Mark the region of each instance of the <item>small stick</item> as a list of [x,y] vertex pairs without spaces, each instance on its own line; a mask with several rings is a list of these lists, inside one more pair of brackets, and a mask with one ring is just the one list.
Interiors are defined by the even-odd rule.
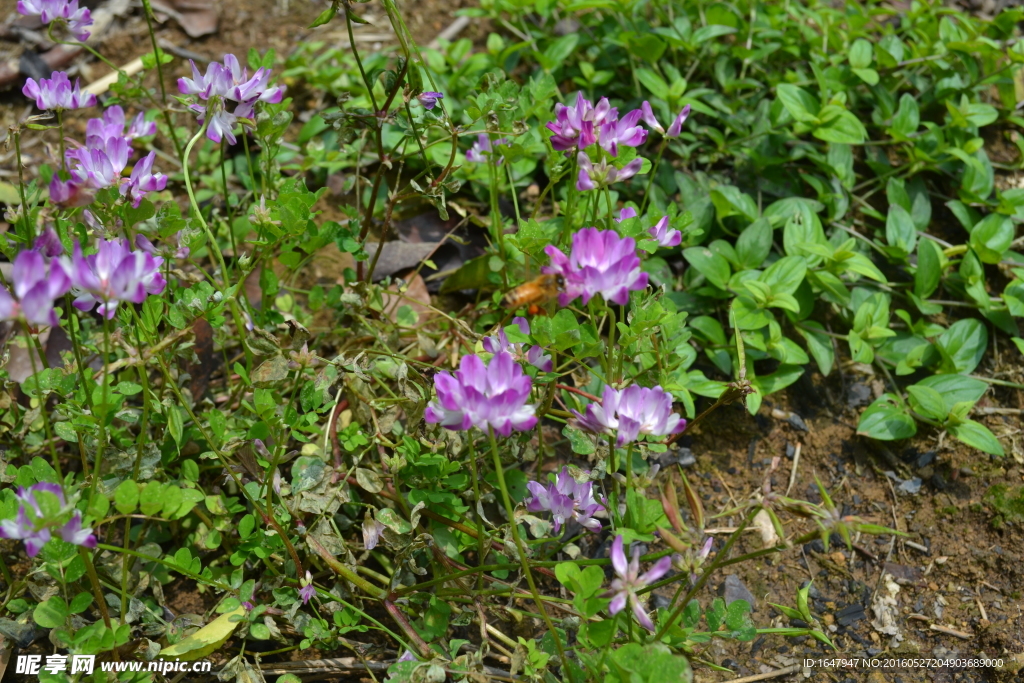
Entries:
[[120,72],[123,72],[129,77],[133,76],[143,69],[143,65],[141,56],[121,67],[119,71],[113,72],[91,83],[82,90],[93,95],[99,95],[104,93],[109,89],[112,84],[118,82]]
[[929,549],[925,546],[914,542],[905,540],[904,545],[908,546],[923,553],[929,554],[930,553]]
[[794,447],[794,454],[792,467],[788,485],[786,491],[786,496],[788,496],[795,483],[797,474],[802,445],[799,441]]
[[934,624],[930,624],[930,629],[936,631],[963,639],[968,640],[973,639],[973,634],[966,633],[946,626]]
[[989,621],[986,610],[984,606],[980,597],[976,596],[975,600],[979,608],[980,614],[983,620]]
[[752,683],[756,681],[765,680],[778,677],[799,671],[803,668],[801,664],[797,664],[765,673],[734,679],[727,683]]

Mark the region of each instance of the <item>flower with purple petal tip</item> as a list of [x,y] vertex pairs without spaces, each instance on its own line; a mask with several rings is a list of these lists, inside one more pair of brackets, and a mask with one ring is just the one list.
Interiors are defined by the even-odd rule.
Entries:
[[[466,161],[473,163],[485,163],[493,153],[493,149],[492,145],[509,145],[508,138],[500,138],[492,143],[489,137],[486,133],[480,133],[471,148],[466,153]],[[504,162],[504,157],[497,155],[497,162],[499,165]]]
[[630,291],[645,289],[649,275],[640,271],[640,260],[636,253],[636,242],[631,238],[623,238],[613,231],[601,231],[596,228],[587,228],[574,233],[572,248],[568,258],[556,247],[549,245],[544,249],[551,259],[551,265],[543,268],[544,273],[560,273],[565,281],[564,291],[559,296],[560,305],[565,306],[581,295],[586,305],[594,295],[601,294],[606,301],[622,305],[628,303]]
[[137,208],[147,193],[153,191],[162,191],[166,186],[168,177],[158,172],[153,174],[152,167],[156,155],[155,151],[151,151],[148,155],[135,164],[128,182],[122,183],[119,190],[121,195],[131,197],[133,208]]
[[92,138],[93,145],[66,151],[66,158],[69,165],[75,164],[71,170],[71,180],[77,185],[91,189],[99,189],[121,185],[123,171],[127,165],[131,151],[129,141],[119,135],[103,140],[97,137]]
[[583,528],[596,533],[601,530],[601,522],[592,516],[604,506],[593,497],[593,485],[591,481],[577,482],[569,472],[568,467],[564,467],[558,475],[555,482],[545,486],[537,482],[528,482],[527,486],[533,497],[527,502],[527,509],[534,512],[545,511],[551,512],[555,533],[559,532],[562,525],[570,519],[575,519]]
[[678,230],[670,229],[669,224],[669,217],[665,216],[656,223],[655,225],[648,229],[653,239],[657,240],[660,247],[673,247],[678,246],[681,242],[681,232]]
[[641,170],[643,163],[643,158],[636,158],[621,169],[603,160],[594,165],[587,153],[580,151],[577,158],[579,169],[576,187],[578,191],[586,191],[591,190],[631,178]]
[[364,516],[364,521],[362,527],[362,532],[365,550],[371,550],[375,548],[379,542],[380,537],[385,528],[384,524],[375,519],[374,515],[368,510],[367,510]]
[[590,403],[583,414],[573,410],[578,426],[593,433],[617,436],[616,445],[620,447],[637,440],[639,435],[665,436],[681,433],[686,427],[687,421],[672,411],[672,397],[659,386],[648,388],[633,384],[620,391],[606,385],[603,392],[601,403]]
[[545,126],[555,134],[550,139],[553,148],[557,151],[568,151],[574,148],[584,149],[598,140],[598,134],[602,131],[602,127],[610,123],[614,124],[618,119],[617,109],[611,106],[607,98],[602,98],[596,107],[579,92],[574,106],[568,107],[559,103],[555,107],[556,119]]
[[94,106],[96,102],[96,96],[92,94],[82,94],[78,78],[72,87],[66,72],[54,71],[49,79],[41,79],[37,82],[31,78],[27,79],[22,91],[25,96],[35,100],[37,107],[42,110],[68,110]]
[[637,211],[631,207],[625,207],[620,210],[619,217],[615,220],[618,222],[622,222],[628,219],[637,217]]
[[692,108],[687,104],[675,118],[666,131],[657,120],[649,102],[645,101],[642,106],[641,110],[643,119],[645,123],[668,139],[678,138],[681,133],[681,127],[688,117]]
[[396,662],[418,661],[411,650],[406,649],[402,656],[397,659]]
[[439,99],[443,99],[444,96],[441,92],[427,91],[421,93],[418,97],[419,101],[425,109],[430,110],[434,109]]
[[508,437],[513,429],[523,431],[531,429],[536,423],[535,406],[527,403],[533,383],[509,353],[497,353],[486,366],[476,354],[462,357],[459,370],[453,375],[446,371],[439,372],[434,377],[437,399],[428,405],[424,416],[427,423],[438,423],[451,430],[466,430],[474,426],[486,433],[492,427],[497,434]]
[[[485,351],[494,354],[505,352],[510,353],[517,360],[524,360],[544,372],[550,372],[553,367],[552,359],[550,354],[545,354],[542,347],[534,345],[524,352],[525,345],[521,343],[511,343],[504,329],[501,329],[497,335],[486,337],[482,342]],[[530,335],[529,321],[520,316],[513,319],[512,323],[517,326],[524,335]]]
[[[225,138],[232,145],[237,141],[232,131],[239,118],[252,118],[256,102],[278,103],[283,97],[284,87],[269,87],[270,69],[260,68],[250,79],[246,69],[242,68],[234,54],[225,54],[224,63],[211,62],[205,74],[201,74],[195,64],[191,62],[193,78],[179,78],[178,83],[179,91],[186,95],[194,95],[207,104],[192,103],[188,107],[196,114],[200,123],[208,122],[206,135],[211,141],[218,142]],[[228,111],[229,102],[236,102],[234,112]]]
[[614,616],[624,609],[628,603],[641,626],[653,632],[655,628],[639,599],[637,592],[660,579],[670,570],[672,562],[671,557],[663,557],[645,573],[641,575],[639,570],[640,550],[639,546],[634,546],[631,560],[627,563],[624,547],[623,535],[618,535],[612,545],[610,556],[616,578],[612,581],[610,589],[604,596],[613,598],[608,608],[610,614]]
[[89,9],[78,7],[78,0],[18,0],[17,7],[18,12],[23,15],[38,15],[44,25],[49,24],[55,19],[62,19],[66,24],[71,34],[81,41],[87,40],[91,34],[87,29],[94,24]]
[[75,510],[69,520],[62,525],[56,520],[44,513],[36,494],[44,493],[55,496],[61,508],[60,513],[62,517],[66,512],[64,495],[59,485],[45,482],[36,484],[27,488],[19,487],[16,496],[20,504],[16,519],[0,521],[0,538],[21,540],[25,542],[27,554],[33,558],[52,537],[52,531],[54,527],[64,541],[89,548],[96,548],[97,540],[90,528],[83,528],[81,513]]
[[46,259],[51,259],[63,254],[63,246],[56,231],[52,226],[48,226],[36,239],[33,245],[33,249],[41,254]]
[[54,309],[54,301],[65,294],[69,289],[71,284],[70,278],[59,261],[54,260],[48,263],[40,251],[33,249],[20,252],[14,260],[11,277],[12,293],[0,285],[0,320],[13,320],[22,318],[32,326],[59,326],[59,319]]
[[300,583],[299,596],[302,600],[303,604],[307,604],[316,594],[316,590],[313,584],[311,574],[307,569],[304,579],[300,579]]
[[601,126],[599,137],[600,145],[613,156],[617,156],[619,145],[634,147],[641,145],[647,139],[648,131],[637,124],[642,114],[641,110],[635,110],[615,121],[610,121]]
[[156,124],[152,122],[146,122],[143,113],[139,113],[125,131],[126,119],[123,109],[117,104],[106,109],[101,118],[94,118],[87,121],[86,134],[86,147],[105,147],[108,140],[117,137],[124,137],[129,143],[135,138],[148,136],[156,133]]
[[97,253],[84,257],[77,243],[70,261],[67,256],[61,259],[64,266],[71,274],[73,288],[76,298],[73,305],[80,310],[89,311],[99,303],[98,312],[108,319],[113,318],[120,302],[142,303],[148,294],[160,294],[164,289],[166,282],[159,269],[164,260],[141,251],[132,251],[125,240],[99,240]]

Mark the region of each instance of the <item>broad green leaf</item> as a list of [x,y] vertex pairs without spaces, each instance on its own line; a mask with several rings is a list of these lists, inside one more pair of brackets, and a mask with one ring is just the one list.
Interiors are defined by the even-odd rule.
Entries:
[[916,433],[916,424],[913,418],[900,407],[892,403],[890,395],[883,395],[869,406],[862,414],[857,429],[857,433],[862,435],[881,440],[895,440],[908,438]]
[[778,85],[776,89],[779,99],[792,117],[799,122],[817,124],[818,120],[817,116],[820,106],[816,98],[805,90],[795,85],[783,83]]
[[829,375],[834,363],[834,349],[831,339],[826,333],[821,324],[814,321],[804,321],[797,329],[804,338],[811,354],[814,358],[823,377]]
[[906,93],[901,96],[898,109],[893,119],[892,130],[899,136],[906,137],[915,132],[918,128],[920,124],[920,117],[918,104],[916,98],[909,93]]
[[849,61],[852,68],[857,69],[865,69],[871,66],[873,56],[871,43],[863,38],[859,38],[853,42],[850,48],[849,57]]
[[1015,231],[1013,222],[1009,217],[993,212],[980,221],[971,231],[970,244],[982,262],[992,264],[999,263],[1013,240]]
[[956,322],[937,338],[936,343],[943,357],[943,372],[965,374],[973,371],[981,361],[987,346],[988,338],[988,333],[984,323],[974,318],[968,318]]
[[857,145],[862,144],[867,138],[867,131],[857,116],[846,110],[833,105],[828,105],[822,109],[819,116],[827,122],[815,128],[813,132],[814,137],[827,142]]
[[70,612],[67,603],[59,596],[53,596],[36,606],[33,612],[33,619],[37,625],[43,628],[55,628],[63,626]]
[[130,514],[134,512],[139,502],[139,488],[137,483],[130,479],[126,479],[115,489],[114,496],[114,504],[116,509],[123,514]]
[[711,283],[721,289],[726,289],[730,274],[730,269],[727,259],[705,247],[691,247],[683,251],[684,258]]
[[758,268],[764,261],[770,252],[772,244],[773,231],[770,223],[765,217],[755,221],[742,231],[736,243],[736,255],[741,268],[750,269]]
[[886,222],[886,240],[889,245],[898,249],[905,255],[913,252],[917,239],[916,229],[908,211],[899,205],[890,205]]
[[916,384],[935,390],[943,398],[945,414],[949,412],[955,404],[964,402],[975,403],[983,396],[989,386],[983,381],[957,374],[941,374],[931,376],[922,380]]
[[787,256],[775,261],[758,279],[770,287],[772,295],[785,294],[792,295],[800,285],[804,278],[807,268],[807,264],[803,256]]
[[972,420],[967,420],[956,425],[949,425],[949,432],[963,443],[989,454],[997,456],[1004,456],[1005,452],[1002,446],[989,429],[980,423]]
[[941,280],[941,269],[942,257],[941,248],[931,239],[922,239],[918,245],[918,253],[917,266],[914,276],[914,294],[923,299],[928,297],[935,292]]
[[936,391],[927,386],[917,385],[912,385],[907,388],[910,403],[912,408],[918,413],[926,417],[937,420],[944,420],[948,413],[944,403],[943,397]]

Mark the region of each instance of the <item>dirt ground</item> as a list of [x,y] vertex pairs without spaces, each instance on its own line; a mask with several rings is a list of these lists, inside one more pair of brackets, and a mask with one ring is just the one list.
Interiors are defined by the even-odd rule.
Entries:
[[[999,461],[925,431],[906,443],[882,444],[855,436],[858,414],[881,388],[880,378],[865,374],[865,368],[849,367],[827,379],[810,372],[787,392],[769,397],[755,417],[736,406],[722,410],[683,439],[697,461],[688,471],[709,513],[732,506],[759,491],[773,456],[783,458],[771,481],[776,492],[790,488],[794,497],[819,500],[813,477],[818,476],[844,512],[906,532],[908,537],[859,537],[852,552],[837,542],[826,551],[819,540],[765,560],[732,567],[717,576],[700,597],[704,604],[722,592],[729,573],[753,596],[757,626],[790,626],[768,603],[793,604],[797,588],[813,579],[812,609],[839,649],[832,654],[813,640],[765,636],[747,644],[714,641],[700,657],[733,669],[731,674],[698,667],[695,681],[715,683],[798,665],[806,658],[831,657],[1009,658],[1024,652],[1024,536],[1019,525],[997,529],[984,495],[994,483],[1016,489],[1024,484],[1019,415],[979,417],[998,435],[1008,435],[1014,447]],[[313,31],[306,28],[328,4],[306,0],[227,0],[219,3],[219,29],[215,34],[193,40],[170,18],[159,29],[159,38],[176,47],[219,60],[227,51],[243,56],[251,46],[284,54],[302,41],[348,42],[341,21]],[[901,671],[812,671],[811,680],[836,682],[1009,681],[1014,677],[986,669],[924,666]],[[455,7],[473,4],[468,0],[403,0],[407,20],[419,43],[426,44],[451,23]],[[125,64],[149,50],[144,24],[137,10],[118,20],[97,48],[117,64]],[[979,405],[1024,409],[1024,396],[1017,390],[997,389]],[[387,21],[377,5],[355,5],[372,23],[357,29],[365,35],[389,33]],[[1019,364],[994,367],[991,360],[978,373],[1022,383],[1024,370]],[[24,42],[0,36],[0,61],[19,58]],[[0,94],[7,118],[24,110],[17,88]],[[75,63],[85,82],[101,78],[108,69],[80,58]],[[185,611],[201,610],[204,601],[194,594],[175,597],[176,606]],[[759,549],[760,538],[754,533],[741,540],[737,552]],[[14,12],[15,0],[0,0],[0,23]],[[167,69],[176,74],[186,73],[187,63],[179,56]],[[806,680],[801,669],[771,680]],[[477,39],[483,29],[476,24],[461,35]],[[712,522],[726,529],[740,520],[725,518]],[[368,49],[388,41],[387,36],[365,42]],[[886,630],[880,611],[893,618]],[[800,419],[784,416],[773,409],[794,413]]]

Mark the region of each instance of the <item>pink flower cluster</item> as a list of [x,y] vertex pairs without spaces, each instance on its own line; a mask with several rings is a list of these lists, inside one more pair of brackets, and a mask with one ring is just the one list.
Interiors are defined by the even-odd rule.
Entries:
[[[190,61],[194,77],[178,79],[179,90],[182,94],[195,96],[206,104],[193,103],[188,106],[198,117],[199,122],[208,124],[206,134],[209,139],[218,143],[225,137],[230,145],[236,142],[233,130],[239,119],[253,118],[256,102],[279,103],[283,98],[284,86],[269,87],[271,69],[259,68],[251,78],[233,54],[225,54],[223,64],[211,61],[204,76],[200,73],[194,62]],[[228,111],[229,102],[235,102],[234,111]]]
[[601,294],[606,301],[622,305],[628,303],[630,291],[644,289],[648,282],[648,275],[640,270],[640,259],[636,253],[636,242],[631,238],[623,238],[613,231],[601,231],[596,228],[587,228],[574,233],[571,251],[569,257],[552,244],[544,248],[552,263],[541,270],[546,273],[556,273],[563,276],[565,283],[564,290],[559,296],[560,305],[565,306],[580,296],[586,305],[594,295]]
[[78,0],[18,0],[17,9],[20,14],[28,16],[37,15],[43,24],[49,24],[55,20],[59,20],[65,23],[69,31],[80,41],[86,41],[91,34],[87,29],[94,24],[88,8],[79,8]]

